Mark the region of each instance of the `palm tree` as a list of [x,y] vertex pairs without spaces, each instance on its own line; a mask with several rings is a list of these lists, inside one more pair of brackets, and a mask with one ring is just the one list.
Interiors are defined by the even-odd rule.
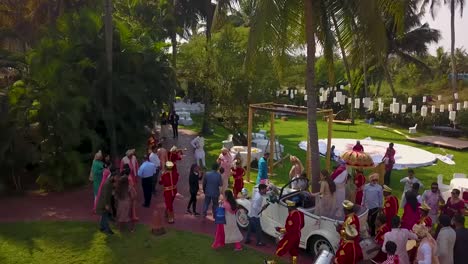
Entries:
[[[456,68],[455,47],[455,12],[458,6],[460,9],[460,17],[464,16],[463,15],[463,9],[465,4],[465,0],[443,0],[443,4],[448,4],[450,8],[451,18],[451,70],[452,68],[451,77],[451,82],[453,93],[453,99],[455,104],[458,101],[455,95],[458,91],[457,84],[457,72]],[[435,17],[435,12],[437,7],[441,4],[442,0],[422,0],[421,10],[424,10],[427,5],[429,5],[430,12],[433,18]]]
[[393,97],[396,97],[396,93],[390,73],[387,66],[389,57],[394,54],[399,57],[404,61],[412,63],[427,70],[428,73],[432,70],[421,60],[416,56],[423,56],[427,54],[429,44],[433,43],[437,43],[440,38],[440,34],[438,30],[430,28],[427,23],[422,24],[421,21],[423,14],[416,11],[416,2],[411,2],[405,13],[403,32],[401,33],[396,30],[393,25],[393,18],[389,17],[386,23],[388,47],[383,63],[383,70],[392,92]]
[[113,69],[112,65],[113,61],[113,32],[112,19],[113,7],[112,0],[105,0],[105,44],[107,72],[107,85],[106,89],[107,99],[107,122],[109,131],[110,139],[110,151],[113,158],[117,157],[117,143],[115,126],[113,106],[113,98],[112,75]]
[[[309,97],[316,100],[307,100],[308,143],[311,149],[310,162],[312,173],[312,189],[317,191],[320,168],[318,145],[317,121],[317,92],[315,80],[315,65],[316,39],[321,43],[325,56],[333,65],[333,54],[334,40],[329,14],[342,14],[337,21],[338,25],[353,22],[363,25],[369,33],[369,37],[378,39],[384,35],[383,24],[379,17],[381,13],[387,13],[396,14],[401,17],[403,7],[400,1],[381,0],[377,1],[310,0],[278,0],[274,1],[264,0],[258,0],[255,10],[255,14],[251,28],[249,54],[254,57],[256,50],[268,48],[274,50],[276,54],[284,55],[305,42],[307,56],[306,77],[306,90]],[[396,19],[398,26],[401,22],[400,19]],[[350,41],[348,37],[342,41]]]

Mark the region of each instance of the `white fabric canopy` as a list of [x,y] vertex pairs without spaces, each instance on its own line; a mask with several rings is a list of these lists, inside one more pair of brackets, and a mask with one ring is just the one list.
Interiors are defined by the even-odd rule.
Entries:
[[[395,163],[393,168],[397,170],[427,166],[431,165],[436,161],[436,157],[434,154],[419,148],[401,144],[394,144],[394,148],[396,152],[395,157]],[[380,164],[388,146],[389,142],[378,141],[367,138],[359,141],[364,148],[364,151],[371,156],[375,164]],[[333,138],[331,144],[335,146],[335,155],[339,156],[343,153],[351,150],[356,143],[356,139]],[[322,155],[326,155],[327,147],[327,139],[319,139],[319,151]],[[302,150],[307,150],[307,141],[300,141],[299,146]]]

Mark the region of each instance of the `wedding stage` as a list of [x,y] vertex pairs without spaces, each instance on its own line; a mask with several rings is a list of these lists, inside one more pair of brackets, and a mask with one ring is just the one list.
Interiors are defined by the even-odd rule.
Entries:
[[[432,165],[437,159],[436,155],[425,150],[418,148],[401,144],[394,144],[394,148],[396,152],[395,159],[394,169],[399,170],[410,168],[414,168]],[[368,153],[372,158],[375,164],[380,164],[388,146],[389,142],[378,141],[367,138],[359,141],[364,148],[364,152]],[[331,144],[335,146],[334,155],[339,156],[343,153],[351,150],[356,143],[357,139],[335,138],[331,140]],[[327,145],[327,139],[319,139],[319,151],[321,155],[326,155]],[[302,140],[299,144],[300,149],[307,150],[307,142]]]

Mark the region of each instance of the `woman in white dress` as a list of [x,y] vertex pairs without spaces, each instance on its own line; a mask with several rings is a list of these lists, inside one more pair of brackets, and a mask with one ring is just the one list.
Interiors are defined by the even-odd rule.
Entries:
[[226,190],[224,193],[224,197],[223,206],[225,210],[225,214],[226,224],[217,224],[216,234],[215,235],[215,240],[212,245],[212,249],[217,249],[224,246],[228,244],[234,243],[234,250],[236,251],[243,250],[240,242],[244,239],[237,225],[236,217],[237,205],[236,201],[231,190]]
[[335,197],[334,197],[336,189],[334,182],[330,179],[329,174],[327,170],[322,170],[320,177],[321,177],[320,184],[320,192],[311,194],[316,198],[315,209],[315,214],[321,216],[330,217],[328,218],[333,218],[336,210],[335,201]]

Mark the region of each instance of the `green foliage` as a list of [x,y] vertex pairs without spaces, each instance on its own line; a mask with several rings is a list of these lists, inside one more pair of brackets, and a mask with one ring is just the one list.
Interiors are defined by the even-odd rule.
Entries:
[[[106,126],[107,120],[114,119],[117,131],[118,149],[123,153],[129,146],[137,146],[147,136],[143,126],[152,124],[152,112],[166,102],[175,89],[175,75],[164,52],[164,43],[154,39],[145,32],[137,20],[123,13],[116,16],[115,21],[113,55],[113,108],[110,112],[105,106],[107,105],[105,44],[103,30],[104,25],[101,14],[89,9],[81,9],[80,11],[65,14],[58,19],[56,25],[50,28],[38,44],[28,55],[29,77],[17,83],[8,91],[9,119],[16,126],[22,125],[26,129],[35,123],[38,136],[32,149],[40,151],[40,158],[30,162],[40,163],[40,175],[36,182],[43,188],[60,190],[66,187],[82,183],[87,180],[89,164],[92,153],[100,149],[107,152],[110,138]],[[12,151],[25,151],[17,146],[8,148]]]
[[[216,106],[215,110],[216,116],[222,117],[224,121],[224,125],[230,129],[237,131],[246,129],[246,123],[247,115],[246,106],[251,103],[260,102],[271,100],[277,89],[279,89],[279,83],[271,63],[271,57],[266,54],[257,57],[258,66],[253,71],[247,72],[243,68],[246,55],[246,51],[248,36],[248,29],[243,27],[234,27],[228,24],[222,28],[220,32],[214,34],[211,42],[210,55],[206,52],[206,42],[204,37],[198,36],[194,38],[188,43],[181,45],[178,68],[183,70],[180,75],[202,91],[201,87],[208,87],[213,97],[212,104]],[[208,60],[208,56],[210,56],[212,68],[205,67]],[[192,98],[197,96],[192,94]]]

